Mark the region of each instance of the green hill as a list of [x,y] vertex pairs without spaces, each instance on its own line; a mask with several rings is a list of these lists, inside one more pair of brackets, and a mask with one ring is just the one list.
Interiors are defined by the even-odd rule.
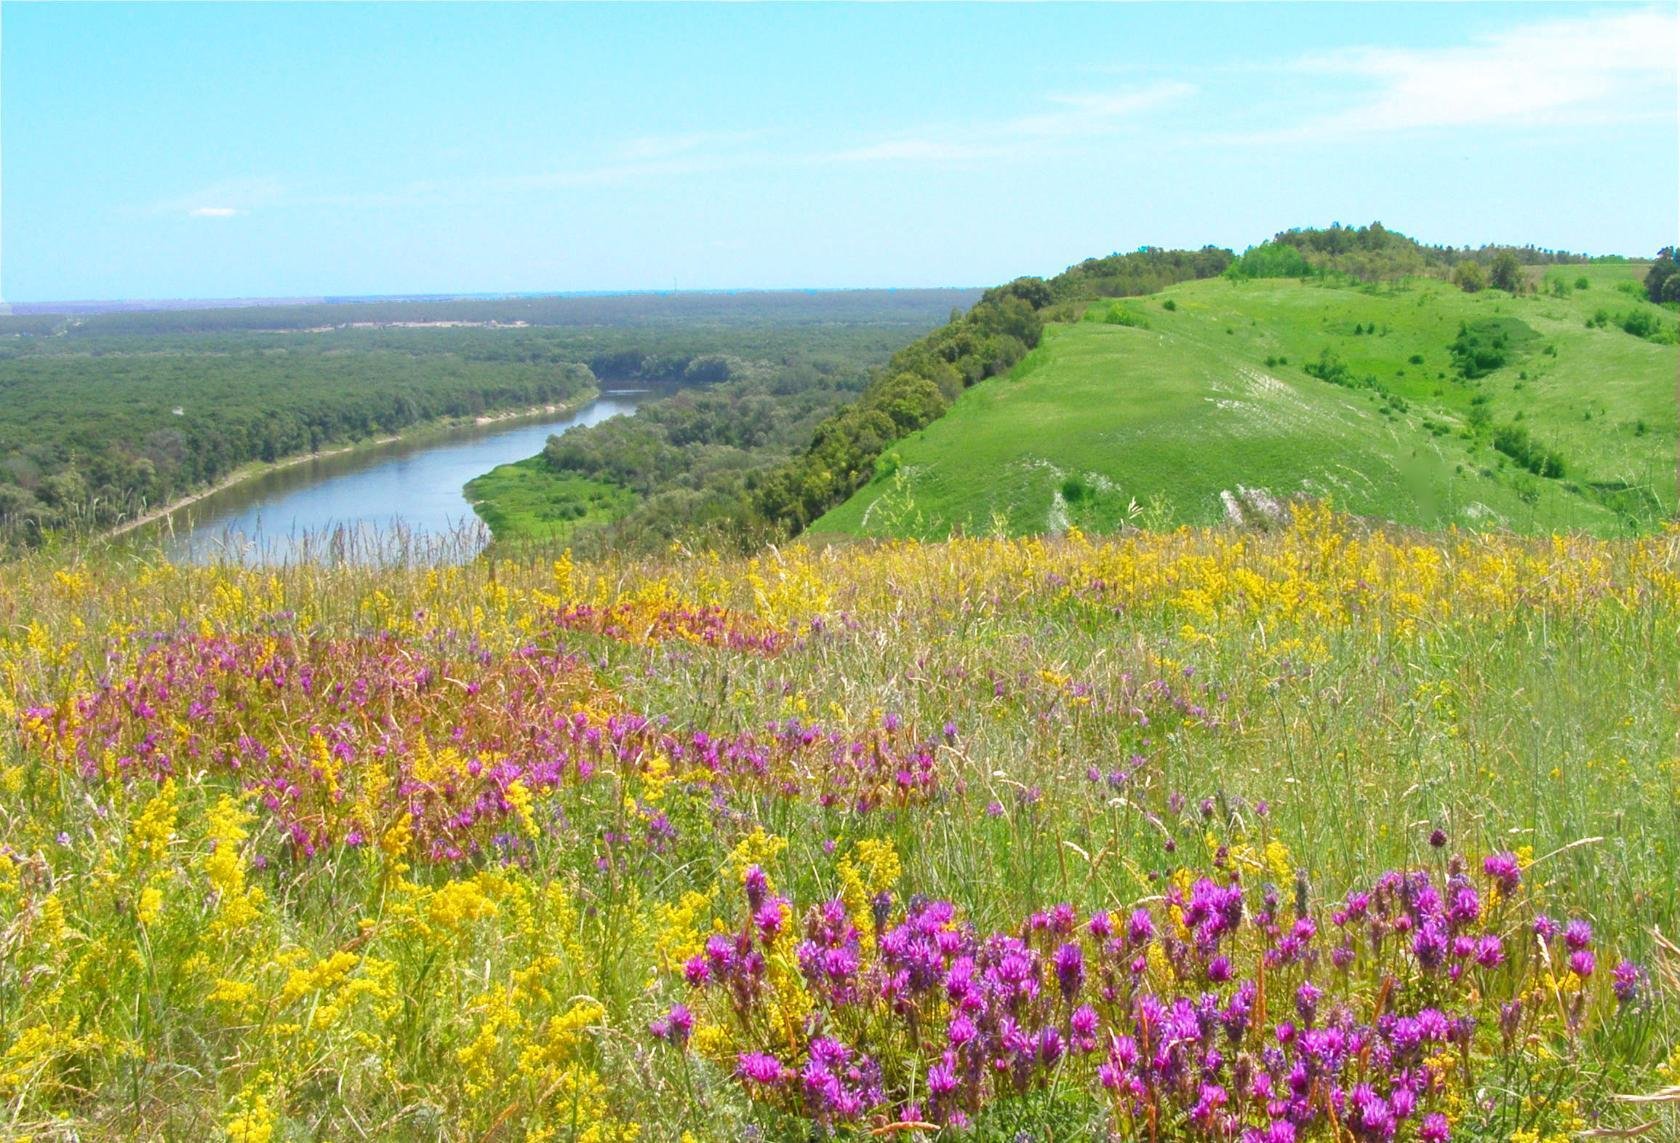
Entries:
[[[1107,530],[1129,519],[1159,525],[1265,515],[1295,495],[1327,496],[1344,510],[1413,525],[1617,532],[1648,529],[1675,512],[1676,369],[1673,317],[1636,295],[1642,264],[1530,267],[1536,293],[1466,292],[1433,277],[1370,285],[1287,279],[1191,281],[1147,297],[1093,302],[1077,322],[1047,324],[1041,345],[1007,374],[967,389],[944,416],[889,447],[867,486],[811,524],[814,532],[933,537],[954,531],[1023,534],[1076,526]],[[1625,331],[1624,318],[1656,317],[1655,340]]]

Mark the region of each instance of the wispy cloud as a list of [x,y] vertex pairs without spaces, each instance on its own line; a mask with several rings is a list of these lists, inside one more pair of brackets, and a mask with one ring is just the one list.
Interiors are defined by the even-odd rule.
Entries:
[[1196,87],[1183,81],[1165,81],[1139,88],[1113,92],[1053,95],[1047,98],[1048,110],[1000,119],[924,128],[819,156],[826,161],[846,163],[881,162],[957,162],[1017,156],[1036,146],[1092,140],[1114,133],[1143,112],[1195,95]]
[[1468,44],[1430,49],[1362,48],[1296,60],[1296,73],[1349,77],[1368,85],[1345,107],[1286,128],[1249,136],[1252,141],[1324,140],[1391,132],[1486,126],[1529,128],[1564,124],[1611,123],[1673,115],[1680,20],[1671,9],[1596,14],[1582,18],[1535,23],[1495,33]]
[[184,215],[195,218],[229,218],[282,202],[287,196],[287,189],[279,180],[268,177],[248,177],[222,180],[185,194],[157,201],[142,209],[144,213],[167,215]]
[[704,131],[679,134],[648,135],[624,141],[616,150],[616,158],[624,162],[635,162],[662,159],[680,155],[691,156],[701,152],[714,154],[762,139],[766,133],[762,131]]

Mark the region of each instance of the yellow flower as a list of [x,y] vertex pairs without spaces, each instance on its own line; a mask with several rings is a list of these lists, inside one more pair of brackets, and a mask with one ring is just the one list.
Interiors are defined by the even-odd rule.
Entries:
[[150,927],[155,923],[161,911],[164,899],[162,891],[154,885],[148,885],[141,892],[136,907],[136,916],[142,925]]
[[224,1124],[230,1143],[270,1143],[274,1133],[275,1119],[264,1095],[260,1092],[250,1092],[242,1096]]

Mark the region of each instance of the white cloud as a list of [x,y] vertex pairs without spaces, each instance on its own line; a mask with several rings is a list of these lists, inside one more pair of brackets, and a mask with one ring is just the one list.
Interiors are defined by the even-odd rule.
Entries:
[[924,162],[958,162],[1002,157],[1013,149],[1007,146],[966,143],[927,138],[898,138],[835,152],[821,157],[832,162],[870,162],[893,161]]
[[288,190],[279,180],[267,177],[252,177],[221,180],[186,194],[160,200],[140,209],[147,213],[167,215],[185,214],[197,218],[228,218],[268,206],[280,204],[288,199]]
[[617,149],[617,158],[627,162],[635,162],[662,159],[680,155],[688,155],[704,150],[713,152],[758,139],[765,134],[761,131],[732,131],[728,132],[696,132],[681,134],[643,136],[625,141]]
[[1193,95],[1197,89],[1189,83],[1173,81],[1125,91],[1049,96],[1050,110],[985,122],[975,122],[922,130],[819,156],[830,162],[957,162],[1018,156],[1035,145],[1095,139],[1113,133],[1142,112]]
[[1564,124],[1613,123],[1673,115],[1680,21],[1672,10],[1619,11],[1526,25],[1486,36],[1470,44],[1432,49],[1363,48],[1296,61],[1295,71],[1365,80],[1370,86],[1346,107],[1264,136],[1268,140],[1317,139],[1425,129],[1483,126],[1536,127]]

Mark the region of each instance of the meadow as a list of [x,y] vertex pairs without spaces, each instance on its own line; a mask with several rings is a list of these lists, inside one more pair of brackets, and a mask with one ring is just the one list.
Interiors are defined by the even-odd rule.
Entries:
[[[873,481],[813,523],[812,531],[934,539],[951,533],[1024,535],[1073,523],[1100,532],[1125,523],[1209,524],[1234,515],[1260,523],[1291,497],[1329,497],[1350,513],[1423,527],[1509,528],[1532,533],[1574,528],[1609,536],[1652,529],[1676,510],[1674,381],[1680,360],[1672,334],[1673,316],[1638,295],[1642,263],[1529,267],[1535,293],[1464,292],[1446,281],[1420,277],[1365,285],[1345,278],[1187,281],[1147,297],[1082,304],[1078,321],[1047,323],[1042,344],[1007,376],[970,388],[937,421],[895,443],[877,463]],[[1497,355],[1476,362],[1464,329],[1502,340]],[[1650,314],[1661,337],[1636,337],[1618,324],[1629,316]]]
[[461,567],[183,567],[115,548],[30,556],[0,575],[0,1136],[39,1138],[720,1140],[828,1137],[1558,1143],[1589,1135],[1672,1139],[1680,1130],[1680,532],[1613,538],[1412,533],[1296,503],[1276,527],[782,547],[741,559],[684,550],[596,562],[483,560]]

